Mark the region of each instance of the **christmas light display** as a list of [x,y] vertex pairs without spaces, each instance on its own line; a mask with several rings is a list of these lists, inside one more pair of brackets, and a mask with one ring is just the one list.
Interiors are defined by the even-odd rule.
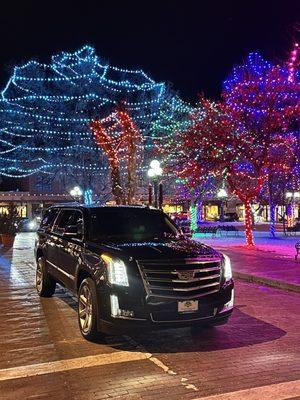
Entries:
[[288,69],[289,73],[288,75],[288,79],[290,82],[294,82],[295,80],[295,76],[297,73],[297,69],[299,66],[299,43],[295,43],[292,52],[291,50],[290,58],[288,62]]
[[288,66],[275,66],[265,60],[257,53],[250,54],[243,65],[234,68],[230,77],[224,84],[223,97],[231,115],[243,125],[245,130],[251,132],[254,140],[253,146],[264,165],[265,172],[264,179],[268,195],[270,210],[270,236],[275,237],[275,221],[277,205],[282,198],[283,189],[290,180],[292,171],[299,161],[299,141],[297,141],[297,128],[296,121],[299,116],[299,72],[296,67],[298,60],[298,45],[296,44],[292,53]]
[[52,57],[51,64],[42,64],[32,60],[20,67],[15,67],[12,75],[1,94],[0,105],[0,174],[11,177],[23,177],[36,173],[61,173],[80,176],[82,181],[77,183],[84,189],[86,182],[95,180],[97,176],[106,175],[107,165],[103,160],[102,154],[88,125],[92,119],[102,119],[110,115],[121,102],[139,129],[146,138],[145,147],[149,149],[153,147],[152,137],[159,139],[167,133],[160,127],[172,122],[172,115],[186,108],[185,104],[177,97],[172,95],[164,83],[157,83],[141,70],[130,70],[115,67],[103,62],[96,54],[95,49],[88,45],[72,53],[63,52]]
[[254,155],[256,151],[253,145],[253,140],[252,135],[245,131],[240,123],[232,118],[224,104],[211,102],[203,97],[200,97],[199,104],[199,109],[192,116],[192,123],[190,127],[182,133],[181,149],[179,158],[181,166],[181,170],[180,175],[186,177],[192,187],[196,187],[201,182],[205,183],[209,176],[216,179],[227,179],[233,193],[240,197],[245,207],[246,240],[249,246],[253,245],[253,240],[251,228],[251,214],[250,203],[260,191],[263,181],[264,169],[263,171],[264,164],[255,159]]
[[196,232],[198,226],[197,221],[197,207],[195,205],[191,205],[190,208],[190,228],[192,235],[195,231]]
[[127,198],[126,200],[127,204],[131,204],[135,203],[135,197],[137,189],[138,184],[137,179],[137,174],[138,164],[141,164],[142,158],[143,138],[140,132],[135,125],[129,114],[125,111],[124,107],[118,107],[116,111],[116,115],[119,121],[121,128],[121,134],[122,140],[125,144],[125,150],[124,155],[126,159],[127,169]]
[[118,155],[119,148],[122,143],[121,138],[114,138],[109,135],[106,131],[105,127],[103,126],[103,122],[99,121],[92,121],[90,124],[92,130],[94,131],[97,144],[105,153],[107,157],[111,172],[111,183],[112,193],[117,204],[125,204],[125,199],[121,181],[120,166],[120,161]]
[[[123,105],[120,105],[113,114],[106,118],[101,120],[95,120],[91,121],[90,126],[95,135],[96,142],[103,151],[107,157],[111,172],[111,183],[113,195],[117,204],[133,204],[135,201],[135,197],[137,186],[137,173],[138,165],[141,161],[141,156],[143,145],[143,137],[129,115],[125,110]],[[124,171],[125,167],[127,177],[124,179]],[[126,184],[121,182],[126,178]],[[124,168],[121,166],[125,163]],[[123,173],[120,172],[122,168]]]

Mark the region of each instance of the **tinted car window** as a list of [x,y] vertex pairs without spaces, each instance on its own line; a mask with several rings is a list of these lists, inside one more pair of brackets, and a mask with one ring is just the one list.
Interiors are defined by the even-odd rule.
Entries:
[[41,228],[50,228],[53,224],[58,214],[59,210],[60,209],[49,209],[45,214],[41,222]]
[[90,237],[92,241],[104,240],[106,239],[119,240],[147,240],[165,237],[176,237],[180,233],[176,227],[164,213],[155,210],[135,209],[122,209],[109,208],[105,209],[98,209],[91,211],[91,216]]
[[76,225],[78,228],[78,230],[82,232],[82,214],[80,211],[76,210],[62,210],[57,222],[57,224],[54,228],[54,231],[59,232],[63,232],[66,227],[72,225],[72,226]]

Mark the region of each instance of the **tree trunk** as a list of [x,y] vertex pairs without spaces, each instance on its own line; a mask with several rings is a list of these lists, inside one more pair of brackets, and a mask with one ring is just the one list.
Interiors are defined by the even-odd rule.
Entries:
[[121,183],[121,180],[119,168],[118,166],[113,166],[112,164],[111,169],[111,173],[112,189],[112,193],[116,202],[117,205],[123,204],[125,203],[124,199],[124,195]]
[[131,135],[128,146],[129,147],[128,156],[128,193],[127,200],[128,204],[132,204],[134,201],[137,185],[137,171],[136,173],[137,167],[137,153],[136,155],[137,150],[135,140],[135,138]]
[[197,226],[199,226],[202,221],[202,211],[203,201],[198,199],[196,206],[197,208]]
[[289,227],[293,226],[293,204],[291,203],[290,202],[287,206],[286,212],[287,218],[287,226]]
[[190,228],[192,235],[197,229],[197,207],[195,203],[196,202],[192,200],[190,206]]
[[273,238],[275,238],[276,226],[276,204],[274,204],[271,200],[270,202],[270,224],[269,228],[270,236]]
[[83,191],[85,192],[83,194],[84,204],[89,205],[91,205],[93,202],[93,197],[92,199],[93,193],[93,192],[91,188],[87,188]]
[[252,230],[251,221],[251,207],[250,202],[249,200],[245,200],[244,204],[245,210],[245,230],[246,242],[247,246],[254,246],[253,234]]

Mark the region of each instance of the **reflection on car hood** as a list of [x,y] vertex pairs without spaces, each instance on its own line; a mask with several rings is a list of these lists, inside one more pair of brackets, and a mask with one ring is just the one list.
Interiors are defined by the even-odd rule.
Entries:
[[164,258],[166,259],[171,258],[175,259],[188,258],[195,258],[201,256],[214,256],[219,257],[220,255],[218,252],[206,245],[192,240],[185,240],[173,239],[175,240],[170,240],[146,242],[118,242],[103,244],[102,243],[101,248],[105,247],[109,252],[109,249],[117,251],[120,256],[123,255],[129,257],[133,257],[136,259],[155,259]]

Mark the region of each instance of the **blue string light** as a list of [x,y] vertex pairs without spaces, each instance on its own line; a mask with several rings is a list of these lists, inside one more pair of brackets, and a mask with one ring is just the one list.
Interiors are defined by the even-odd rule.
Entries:
[[[21,66],[15,67],[12,75],[1,93],[0,104],[0,174],[18,177],[30,175],[37,172],[47,172],[66,168],[98,173],[107,169],[102,152],[96,144],[89,126],[91,119],[108,117],[120,102],[124,104],[140,130],[150,140],[144,146],[146,150],[153,147],[152,138],[160,139],[171,136],[175,113],[187,114],[192,108],[176,96],[171,94],[165,83],[153,81],[143,70],[130,70],[103,63],[92,46],[85,46],[73,53],[63,52],[53,56],[49,64],[30,61]],[[82,163],[77,162],[79,156],[87,159]]]

